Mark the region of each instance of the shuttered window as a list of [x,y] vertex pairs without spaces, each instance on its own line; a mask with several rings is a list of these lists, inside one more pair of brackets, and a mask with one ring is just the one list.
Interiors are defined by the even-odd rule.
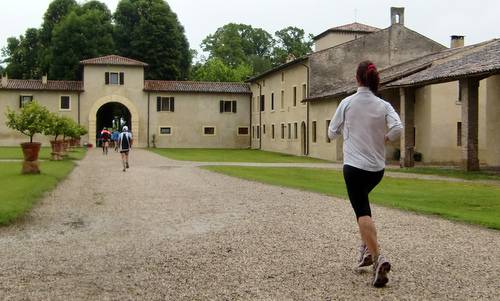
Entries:
[[124,85],[124,80],[125,82],[124,76],[124,72],[105,72],[105,84],[108,85]]
[[157,99],[157,112],[163,111],[170,112],[174,112],[175,110],[175,101],[174,97],[164,97],[158,96]]
[[237,113],[237,101],[230,101],[220,100],[220,113],[224,113],[227,112],[232,113]]

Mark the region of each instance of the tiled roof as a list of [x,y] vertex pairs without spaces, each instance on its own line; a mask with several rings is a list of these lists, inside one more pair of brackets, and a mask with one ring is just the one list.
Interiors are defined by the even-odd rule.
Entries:
[[79,81],[47,81],[47,84],[43,84],[41,80],[26,80],[12,79],[8,79],[6,87],[0,84],[0,89],[11,90],[38,90],[61,91],[83,91],[83,82]]
[[170,92],[189,92],[212,93],[229,93],[246,94],[250,94],[251,92],[249,84],[243,83],[219,82],[204,82],[182,81],[172,81],[150,80],[146,80],[144,90],[147,91]]
[[427,68],[421,71],[391,83],[386,86],[391,87],[396,87],[431,84],[435,83],[451,81],[466,77],[487,75],[500,73],[500,39],[495,39],[479,44],[472,48],[458,48],[463,50],[456,54],[445,59],[435,61]]
[[316,40],[331,32],[343,32],[364,33],[372,33],[380,30],[381,29],[371,26],[355,22],[350,24],[343,25],[336,27],[331,28],[316,36],[312,39]]
[[132,59],[116,55],[110,55],[106,56],[95,58],[80,61],[81,64],[86,65],[110,65],[133,66],[149,66],[146,63]]
[[[491,45],[495,41],[487,41],[481,43],[464,47],[448,49],[434,53],[415,59],[379,70],[381,90],[388,88],[393,88],[400,85],[408,85],[407,80],[413,78],[420,77],[429,70],[432,70],[433,66],[452,61],[458,57],[464,57],[464,56],[482,51],[486,46]],[[357,88],[357,83],[354,77],[352,81],[346,82],[337,86],[332,90],[326,92],[320,95],[315,95],[305,100],[308,101],[318,100],[350,94],[355,92]],[[467,70],[457,70],[455,71],[463,72]],[[451,73],[443,74],[449,76]]]

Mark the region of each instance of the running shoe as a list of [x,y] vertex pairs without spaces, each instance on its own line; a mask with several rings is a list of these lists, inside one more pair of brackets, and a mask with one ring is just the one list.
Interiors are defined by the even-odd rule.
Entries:
[[391,267],[391,264],[387,261],[383,255],[379,255],[375,262],[373,266],[374,276],[373,281],[372,283],[374,287],[379,287],[377,288],[383,287],[388,283],[388,279],[387,275],[390,271]]
[[359,268],[369,266],[373,264],[373,257],[365,244],[364,244],[359,247],[359,251],[358,266]]

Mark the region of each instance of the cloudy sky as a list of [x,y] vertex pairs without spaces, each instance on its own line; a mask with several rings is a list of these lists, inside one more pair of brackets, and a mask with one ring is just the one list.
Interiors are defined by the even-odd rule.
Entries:
[[[262,28],[271,33],[291,25],[303,28],[307,33],[318,34],[329,28],[356,21],[384,29],[390,25],[390,6],[405,6],[405,26],[449,47],[449,35],[465,35],[466,45],[500,37],[500,19],[498,15],[500,8],[500,1],[493,0],[382,0],[253,0],[169,0],[168,2],[185,28],[186,34],[192,48],[199,50],[199,46],[203,38],[225,24],[232,22],[243,23]],[[28,27],[40,27],[43,15],[51,0],[0,0],[2,7],[0,14],[1,23],[0,30],[0,48],[5,47],[7,37],[23,34]],[[113,12],[120,0],[102,0]]]

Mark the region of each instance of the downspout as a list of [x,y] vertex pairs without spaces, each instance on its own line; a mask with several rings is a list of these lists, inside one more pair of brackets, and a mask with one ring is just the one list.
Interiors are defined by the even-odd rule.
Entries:
[[[252,149],[252,138],[251,134],[252,124],[252,109],[253,111],[252,105],[253,93],[251,93],[249,97],[250,97],[250,116],[249,129],[250,137],[249,144],[250,142],[249,148]],[[250,85],[250,89],[251,91],[251,87]]]
[[150,148],[150,114],[150,93],[148,90],[148,96],[147,113],[147,147]]
[[81,112],[80,105],[80,96],[81,92],[79,90],[78,94],[77,103],[78,114],[77,118],[78,120],[78,124],[79,126],[81,122],[80,119]]
[[[310,101],[306,102],[306,146],[305,155],[308,156],[309,154],[309,144],[310,146],[309,139],[309,120],[310,116],[309,109],[309,102]],[[301,63],[301,65],[305,67],[307,71],[306,88],[306,98],[309,98],[310,78],[310,67],[305,64]]]

